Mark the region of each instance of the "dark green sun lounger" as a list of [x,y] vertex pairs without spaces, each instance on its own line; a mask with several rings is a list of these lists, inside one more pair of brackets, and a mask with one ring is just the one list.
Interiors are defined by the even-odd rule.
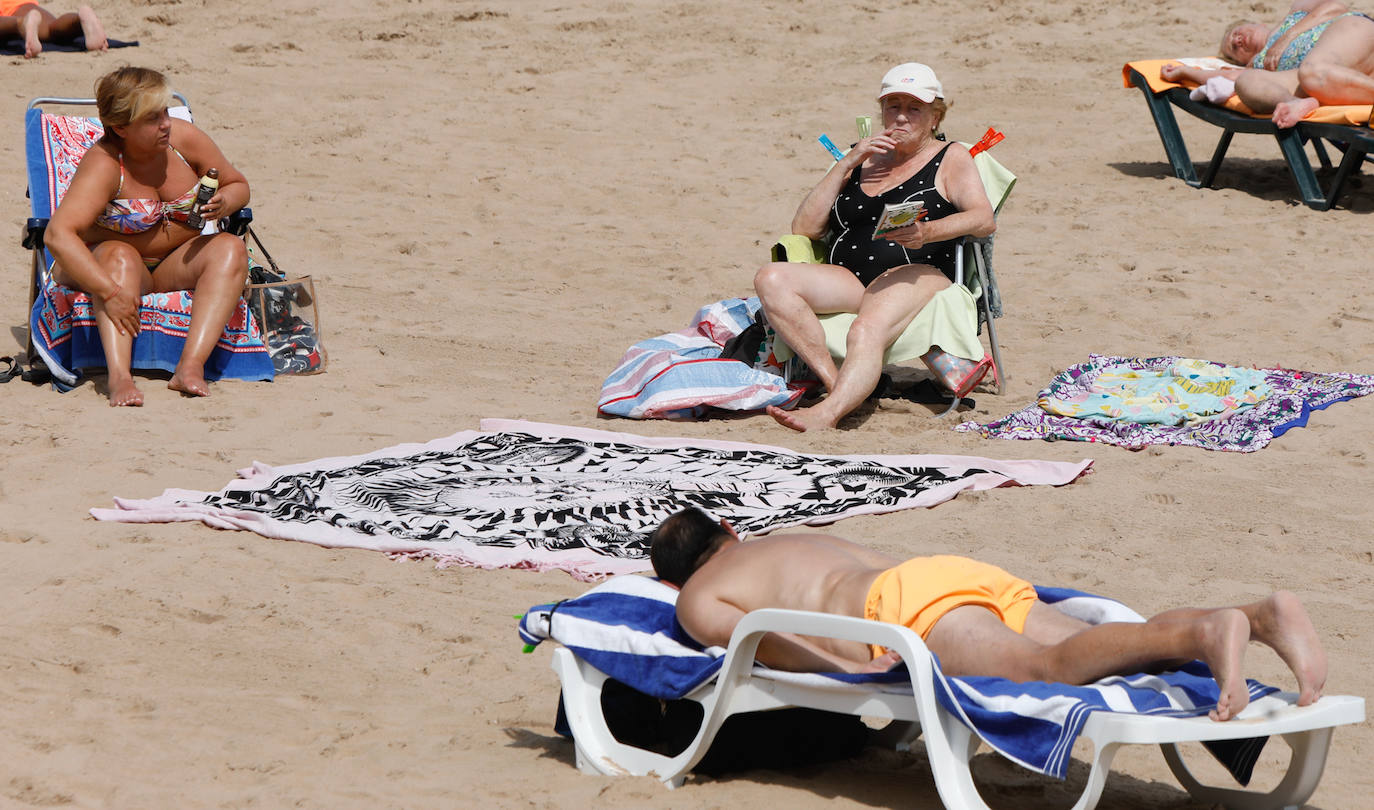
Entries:
[[[1350,176],[1356,173],[1374,149],[1374,129],[1358,126],[1304,121],[1292,129],[1280,129],[1269,120],[1252,117],[1206,103],[1192,100],[1187,89],[1175,87],[1158,93],[1152,91],[1144,76],[1132,68],[1126,68],[1127,81],[1142,91],[1175,175],[1193,187],[1211,188],[1233,136],[1237,133],[1272,135],[1277,142],[1304,203],[1315,210],[1329,210],[1337,200]],[[1211,159],[1202,169],[1202,177],[1198,175],[1173,113],[1174,106],[1224,130]],[[1324,142],[1344,153],[1328,190],[1323,192],[1305,148],[1308,142],[1312,143],[1321,165],[1329,170],[1332,166]]]

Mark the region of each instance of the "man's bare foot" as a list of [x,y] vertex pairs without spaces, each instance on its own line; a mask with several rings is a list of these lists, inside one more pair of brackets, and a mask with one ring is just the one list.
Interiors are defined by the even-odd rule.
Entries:
[[859,663],[853,671],[855,674],[886,673],[902,662],[901,655],[893,651],[888,651],[866,663]]
[[1280,128],[1291,128],[1301,121],[1308,114],[1320,106],[1318,101],[1313,98],[1298,98],[1280,103],[1275,107],[1272,117],[1273,122]]
[[81,5],[77,12],[80,20],[87,51],[108,51],[108,41],[103,27],[92,8],[87,5]]
[[1287,591],[1278,591],[1261,603],[1255,614],[1252,630],[1254,637],[1274,649],[1298,679],[1299,692],[1298,705],[1307,705],[1321,698],[1327,674],[1327,658],[1311,620],[1297,596]]
[[1211,669],[1220,691],[1217,705],[1209,714],[1212,720],[1227,721],[1241,712],[1249,702],[1248,685],[1242,671],[1243,658],[1250,635],[1250,621],[1242,611],[1232,608],[1214,611],[1197,620],[1202,659]]
[[814,413],[814,408],[799,409],[794,411],[787,411],[775,406],[767,406],[766,412],[780,424],[790,429],[800,432],[829,429],[834,427],[836,424]]
[[129,406],[138,407],[144,404],[143,394],[137,387],[132,378],[127,378],[120,379],[112,379],[108,380],[109,390],[108,400],[111,407]]
[[203,397],[211,395],[208,386],[202,374],[193,374],[179,368],[168,382],[168,388],[192,396]]
[[23,33],[25,42],[25,58],[34,58],[40,55],[43,49],[39,36],[39,28],[42,18],[38,9],[30,8],[21,22],[21,29]]

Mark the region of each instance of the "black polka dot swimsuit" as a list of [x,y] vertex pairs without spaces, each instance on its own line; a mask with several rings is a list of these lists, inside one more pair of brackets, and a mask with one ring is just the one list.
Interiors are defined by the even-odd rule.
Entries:
[[831,207],[829,226],[834,237],[829,254],[829,262],[851,270],[866,287],[888,269],[908,264],[926,264],[936,267],[953,281],[956,239],[927,244],[911,251],[892,241],[872,239],[874,228],[886,204],[924,199],[927,221],[936,220],[957,212],[956,208],[937,191],[934,180],[948,144],[914,175],[900,185],[875,198],[866,194],[860,186],[862,165],[855,168]]

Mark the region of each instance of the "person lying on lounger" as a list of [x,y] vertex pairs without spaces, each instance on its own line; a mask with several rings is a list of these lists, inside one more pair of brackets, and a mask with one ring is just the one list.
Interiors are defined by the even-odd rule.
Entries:
[[[792,232],[817,239],[833,233],[828,264],[770,263],[759,270],[753,282],[770,325],[818,376],[829,395],[815,406],[791,412],[769,406],[768,411],[782,425],[800,431],[833,427],[875,389],[880,377],[883,354],[928,302],[951,283],[955,262],[955,239],[966,235],[987,236],[995,230],[993,211],[969,151],[961,145],[945,143],[935,138],[947,108],[943,87],[930,67],[914,62],[893,67],[884,77],[879,95],[883,131],[862,139],[836,163],[802,202],[792,221]],[[848,334],[846,359],[838,368],[827,350],[818,313],[858,313]],[[873,234],[884,204],[923,199],[925,218],[875,238]],[[971,358],[961,378],[989,367]]]
[[85,46],[87,51],[103,51],[108,49],[107,39],[103,28],[93,9],[87,5],[78,6],[78,11],[57,16],[28,0],[0,0],[0,39],[21,38],[25,40],[25,58],[35,58],[43,51],[42,42],[70,42],[81,36],[85,37]]
[[1216,75],[1226,75],[1235,81],[1235,93],[1255,113],[1270,113],[1278,127],[1292,127],[1319,105],[1357,105],[1374,103],[1374,19],[1335,0],[1296,0],[1289,13],[1276,27],[1248,21],[1233,23],[1222,37],[1220,56],[1239,67],[1214,71],[1170,64],[1161,69],[1161,77],[1167,81],[1189,80],[1201,84]]
[[[1300,689],[1299,706],[1318,700],[1326,679],[1326,657],[1311,621],[1297,597],[1283,590],[1247,605],[1212,609],[1181,608],[1158,614],[1145,623],[1085,624],[1040,601],[1031,584],[989,564],[953,556],[918,557],[904,562],[834,536],[812,534],[778,535],[742,543],[727,521],[716,522],[694,506],[672,515],[650,534],[651,560],[657,576],[681,590],[676,603],[677,618],[685,630],[700,644],[726,646],[739,620],[750,611],[767,608],[806,610],[901,624],[919,633],[947,675],[1000,677],[1019,682],[1048,681],[1082,685],[1116,674],[1132,674],[1200,658],[1211,668],[1221,691],[1212,719],[1227,720],[1242,711],[1249,699],[1242,666],[1248,641],[1255,640],[1272,647],[1295,674]],[[896,664],[896,654],[848,641],[770,632],[758,646],[757,660],[775,668],[794,671],[876,672]]]
[[205,220],[218,220],[246,206],[251,193],[246,178],[231,164],[208,135],[190,123],[168,116],[173,97],[164,75],[148,68],[125,67],[101,77],[96,84],[97,109],[105,134],[84,155],[46,231],[45,241],[55,260],[52,273],[59,283],[89,293],[107,363],[110,406],[141,405],[144,400],[130,373],[132,344],[140,329],[140,298],[148,292],[195,291],[187,340],[167,387],[195,397],[209,395],[203,366],[235,308],[248,274],[247,252],[242,240],[226,232],[204,235],[188,221],[200,178],[211,168],[218,169],[218,189],[199,210]]

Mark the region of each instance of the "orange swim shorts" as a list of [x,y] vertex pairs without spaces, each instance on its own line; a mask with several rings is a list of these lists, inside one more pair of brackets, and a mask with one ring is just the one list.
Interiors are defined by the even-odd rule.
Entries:
[[35,5],[34,0],[0,0],[0,16],[16,16],[16,12],[23,7],[31,5]]
[[[868,591],[864,618],[906,626],[918,633],[924,641],[939,618],[955,608],[966,605],[979,605],[992,611],[1008,627],[1018,633],[1023,632],[1027,616],[1038,597],[1032,585],[993,565],[958,556],[941,555],[914,558],[879,574]],[[872,654],[875,658],[887,651],[881,646],[871,645]]]

